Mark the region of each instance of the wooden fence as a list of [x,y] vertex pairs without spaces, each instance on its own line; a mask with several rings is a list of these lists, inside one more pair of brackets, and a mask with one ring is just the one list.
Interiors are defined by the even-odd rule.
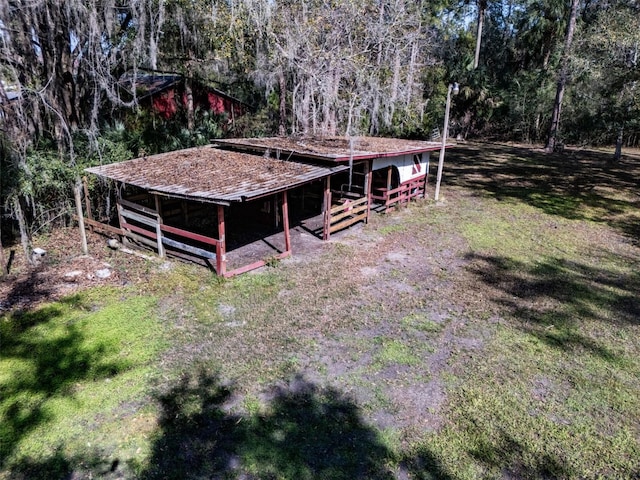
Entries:
[[412,199],[425,196],[425,176],[424,176],[404,182],[396,188],[392,189],[382,188],[375,188],[372,194],[372,199],[381,202],[384,210],[390,209],[394,208],[396,204],[408,203]]
[[325,239],[329,239],[331,234],[348,227],[358,222],[368,220],[369,210],[369,200],[367,196],[354,200],[346,199],[342,204],[335,206],[330,209],[325,217]]
[[[167,253],[190,260],[203,260],[219,274],[224,274],[224,255],[222,251],[223,246],[220,240],[164,224],[160,215],[156,210],[120,198],[117,206],[122,234],[129,239],[147,246],[157,251],[160,257],[164,257]],[[215,246],[215,252],[185,242]]]

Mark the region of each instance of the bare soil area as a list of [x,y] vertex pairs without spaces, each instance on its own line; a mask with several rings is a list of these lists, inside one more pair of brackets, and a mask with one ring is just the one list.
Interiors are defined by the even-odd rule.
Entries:
[[35,261],[34,265],[29,265],[20,245],[14,245],[5,249],[5,256],[9,261],[9,273],[0,283],[0,311],[28,310],[47,302],[55,301],[88,288],[99,285],[121,286],[141,279],[148,260],[138,256],[117,252],[109,248],[105,237],[96,233],[88,232],[89,255],[83,255],[81,251],[80,235],[77,228],[57,228],[51,233],[34,239],[33,248],[43,249],[46,253]]

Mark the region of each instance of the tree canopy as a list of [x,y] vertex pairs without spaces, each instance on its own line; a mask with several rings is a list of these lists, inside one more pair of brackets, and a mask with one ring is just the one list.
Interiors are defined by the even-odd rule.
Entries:
[[[452,1],[364,0],[47,0],[0,0],[0,146],[2,177],[1,203],[19,222],[23,238],[57,220],[66,218],[73,205],[65,189],[78,182],[80,167],[91,163],[117,161],[151,151],[191,146],[225,132],[216,125],[224,120],[198,110],[193,103],[192,81],[218,87],[253,107],[232,134],[390,135],[425,138],[441,124],[448,84],[458,81],[462,92],[453,102],[451,132],[464,138],[487,137],[529,142],[544,142],[551,127],[559,143],[638,145],[640,141],[640,65],[640,3],[636,0],[591,1],[545,0]],[[174,72],[186,78],[184,114],[167,121],[137,106],[136,77],[140,70]],[[562,116],[552,125],[559,78],[563,81]],[[572,11],[576,11],[572,42],[566,43]]]

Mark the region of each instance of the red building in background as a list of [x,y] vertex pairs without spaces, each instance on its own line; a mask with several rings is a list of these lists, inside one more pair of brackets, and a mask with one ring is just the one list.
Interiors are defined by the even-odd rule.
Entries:
[[171,119],[180,109],[188,109],[189,103],[189,91],[192,97],[194,110],[205,110],[217,115],[226,114],[231,122],[236,118],[247,112],[251,108],[247,104],[217,89],[194,80],[188,85],[185,77],[176,73],[150,72],[136,74],[134,85],[139,104],[143,106],[148,105],[156,113],[165,119]]

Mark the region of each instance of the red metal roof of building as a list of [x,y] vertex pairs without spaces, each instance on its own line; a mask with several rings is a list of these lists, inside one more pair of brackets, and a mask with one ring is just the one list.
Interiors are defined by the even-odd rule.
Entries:
[[129,161],[88,168],[87,172],[164,195],[223,204],[246,201],[289,189],[349,168],[345,166],[326,167],[298,162],[290,162],[254,155],[218,149],[210,145],[134,159]]
[[[265,137],[267,138],[231,139],[225,139],[215,140],[219,145],[237,150],[244,150],[256,152],[268,152],[269,156],[283,158],[292,156],[336,162],[398,156],[408,154],[416,154],[428,151],[440,150],[442,143],[438,142],[375,137]],[[448,143],[445,147],[451,147]]]

